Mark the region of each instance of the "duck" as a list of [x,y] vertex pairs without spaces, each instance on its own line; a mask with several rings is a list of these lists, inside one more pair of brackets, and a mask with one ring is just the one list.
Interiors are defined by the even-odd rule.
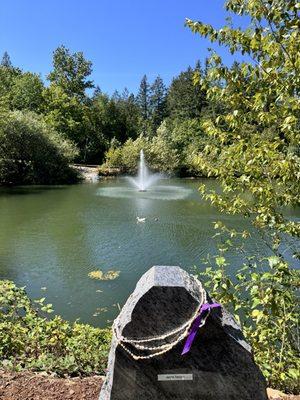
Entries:
[[144,218],[138,217],[136,218],[138,224],[139,223],[144,223],[146,220],[145,216]]

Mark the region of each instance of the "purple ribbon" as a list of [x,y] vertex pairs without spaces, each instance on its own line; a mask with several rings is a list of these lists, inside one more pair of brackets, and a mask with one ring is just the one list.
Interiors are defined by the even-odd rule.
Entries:
[[204,303],[200,308],[198,316],[195,318],[192,324],[189,334],[187,338],[182,352],[181,355],[183,355],[189,352],[196,335],[201,322],[204,316],[204,314],[207,310],[209,312],[212,308],[216,308],[221,307],[221,305],[217,303]]

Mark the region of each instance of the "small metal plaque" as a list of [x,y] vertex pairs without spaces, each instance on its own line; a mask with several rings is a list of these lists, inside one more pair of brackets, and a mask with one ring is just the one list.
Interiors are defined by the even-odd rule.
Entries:
[[159,374],[158,377],[158,381],[192,381],[193,379],[193,374]]

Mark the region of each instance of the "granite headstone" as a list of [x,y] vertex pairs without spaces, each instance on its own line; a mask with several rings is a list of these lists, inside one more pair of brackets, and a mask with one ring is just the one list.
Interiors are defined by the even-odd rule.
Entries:
[[[250,346],[246,343],[240,328],[232,317],[224,308],[220,307],[211,310],[204,326],[199,329],[189,353],[181,355],[185,340],[181,340],[168,352],[154,357],[136,360],[123,348],[114,335],[110,351],[107,376],[100,393],[100,400],[171,400],[267,400],[265,381],[253,358]],[[179,267],[163,266],[156,266],[147,271],[139,281],[134,292],[130,296],[116,320],[115,325],[123,337],[136,340],[160,336],[166,332],[174,331],[188,320],[192,318],[199,307],[201,285],[197,280]],[[126,342],[126,348],[136,355],[148,356],[150,351],[138,350]],[[151,342],[147,345],[162,345],[160,341],[156,343]],[[165,340],[176,340],[176,335]],[[207,294],[207,301],[212,301]]]

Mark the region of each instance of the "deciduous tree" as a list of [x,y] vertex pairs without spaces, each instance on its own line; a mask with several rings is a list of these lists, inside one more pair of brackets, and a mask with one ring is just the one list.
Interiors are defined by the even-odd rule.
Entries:
[[[300,127],[300,32],[299,3],[292,0],[229,0],[226,4],[227,10],[248,17],[252,25],[246,30],[235,28],[230,25],[217,29],[205,23],[186,20],[192,31],[228,47],[232,54],[237,53],[247,54],[253,62],[245,62],[232,68],[224,65],[218,55],[213,55],[210,61],[211,67],[206,80],[196,79],[207,92],[209,100],[222,102],[227,110],[221,115],[211,116],[203,120],[202,127],[210,137],[211,141],[195,161],[206,174],[218,177],[222,184],[224,191],[223,197],[211,192],[206,195],[223,210],[233,213],[241,212],[246,215],[252,216],[256,225],[263,228],[267,228],[273,232],[274,246],[278,245],[281,232],[300,237],[300,223],[289,219],[281,211],[281,207],[299,204],[300,198],[300,160],[299,155]],[[221,84],[210,84],[217,81]]]
[[53,52],[53,71],[49,72],[48,78],[51,82],[60,87],[70,96],[77,96],[80,98],[84,98],[86,89],[93,88],[93,80],[88,79],[92,71],[92,65],[91,61],[86,60],[82,52],[76,52],[72,54],[65,46],[60,46]]

